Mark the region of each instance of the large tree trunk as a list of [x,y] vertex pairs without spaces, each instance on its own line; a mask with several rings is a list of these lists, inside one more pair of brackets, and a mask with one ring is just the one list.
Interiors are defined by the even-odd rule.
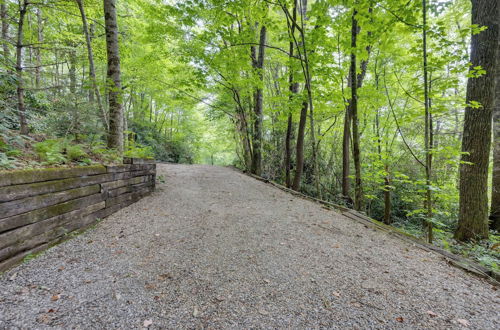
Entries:
[[103,120],[104,126],[106,130],[109,130],[109,123],[106,112],[103,106],[99,89],[96,77],[94,59],[92,46],[91,39],[91,35],[89,31],[87,20],[84,8],[83,0],[76,0],[77,5],[78,5],[82,21],[83,30],[85,37],[87,49],[89,66],[89,75],[91,79],[92,86],[92,90],[91,95],[95,95],[100,114]]
[[19,16],[17,37],[16,48],[16,69],[17,83],[18,113],[20,125],[20,133],[24,135],[28,135],[28,126],[25,112],[24,93],[23,70],[23,62],[22,64],[23,51],[24,23],[27,10],[28,2],[24,0],[20,0],[19,5]]
[[308,108],[308,102],[304,100],[302,107],[300,115],[296,145],[296,167],[294,179],[292,185],[292,189],[298,191],[300,187],[301,178],[303,170],[304,160],[304,139],[306,122],[307,118]]
[[[488,28],[478,34],[473,34],[471,38],[471,52],[470,61],[473,66],[481,66],[487,73],[479,77],[468,79],[466,101],[468,105],[465,110],[464,129],[462,144],[462,162],[460,166],[460,181],[459,185],[460,193],[459,220],[455,238],[462,241],[486,238],[488,237],[488,172],[491,141],[492,111],[494,99],[495,60],[497,55],[498,44],[498,1],[472,0],[472,24],[479,26],[487,26]],[[474,101],[482,104],[478,109],[469,105]]]
[[5,64],[8,68],[10,65],[9,60],[10,54],[8,38],[9,40],[9,31],[8,12],[6,4],[2,3],[0,6],[1,31],[2,45],[3,55]]
[[260,35],[258,56],[254,66],[257,71],[259,79],[259,85],[256,90],[255,94],[254,117],[255,117],[253,135],[253,152],[251,172],[260,176],[262,173],[262,142],[263,106],[263,89],[262,85],[263,79],[263,72],[266,38],[266,27],[263,25],[260,30]]
[[118,150],[121,154],[123,151],[123,118],[122,95],[121,85],[120,62],[118,38],[118,29],[116,15],[116,7],[115,0],[104,0],[104,8],[107,54],[108,63],[107,78],[107,84],[109,103],[109,122],[108,147]]
[[[493,112],[493,136],[494,140],[493,145],[493,165],[492,188],[490,219],[491,220],[490,227],[492,230],[500,231],[500,57],[500,30],[498,36],[497,58],[496,65],[496,77],[495,100],[495,106]],[[500,12],[500,8],[496,9]]]

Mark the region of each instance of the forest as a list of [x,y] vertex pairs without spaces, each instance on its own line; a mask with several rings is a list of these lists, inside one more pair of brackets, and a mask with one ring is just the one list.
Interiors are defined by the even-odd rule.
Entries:
[[478,0],[132,0],[2,0],[0,4],[1,33],[0,70],[0,170],[54,166],[83,166],[97,162],[113,162],[123,156],[154,158],[158,161],[191,164],[231,165],[313,197],[355,209],[383,223],[457,253],[461,253],[497,271],[500,258],[500,8],[498,1]]

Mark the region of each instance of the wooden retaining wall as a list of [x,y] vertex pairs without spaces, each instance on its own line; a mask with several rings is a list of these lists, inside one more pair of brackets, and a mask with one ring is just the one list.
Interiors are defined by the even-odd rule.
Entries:
[[69,233],[86,228],[101,219],[137,201],[152,192],[155,188],[156,166],[153,160],[132,159],[127,158],[123,165],[107,166],[98,165],[73,168],[54,168],[0,172],[0,273],[20,262],[28,255],[36,253],[67,238]]

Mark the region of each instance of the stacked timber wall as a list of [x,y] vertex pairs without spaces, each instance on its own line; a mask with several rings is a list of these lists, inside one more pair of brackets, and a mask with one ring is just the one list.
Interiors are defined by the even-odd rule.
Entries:
[[0,172],[0,272],[5,270],[20,262],[27,256],[38,252],[66,238],[69,233],[84,229],[97,221],[133,203],[152,192],[155,188],[156,166],[152,160],[124,159],[124,165],[106,166],[99,165],[74,168],[54,168]]

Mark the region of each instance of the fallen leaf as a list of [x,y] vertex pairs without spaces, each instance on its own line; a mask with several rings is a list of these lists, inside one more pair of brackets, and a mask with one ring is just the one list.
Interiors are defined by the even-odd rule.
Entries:
[[56,311],[54,309],[50,309],[46,312],[49,313],[53,313]]
[[37,322],[40,323],[46,324],[50,324],[52,320],[49,315],[45,314],[42,314],[37,317]]
[[17,273],[14,273],[9,279],[10,281],[14,281],[17,276]]
[[470,322],[468,320],[462,319],[457,319],[457,322],[463,326],[465,327],[469,327],[470,326]]
[[396,320],[398,322],[403,323],[404,321],[403,317],[397,317]]
[[162,281],[166,279],[171,279],[173,278],[172,274],[168,273],[164,273],[166,274],[162,274],[158,276],[158,279]]
[[60,295],[54,295],[51,297],[51,301],[56,301],[60,299]]
[[428,310],[430,311],[427,311],[427,314],[431,317],[437,317],[438,315],[432,311]]
[[146,329],[147,328],[153,323],[151,319],[147,320],[144,320],[143,325]]
[[58,268],[58,271],[61,271],[65,269],[65,268],[66,267],[62,266]]

